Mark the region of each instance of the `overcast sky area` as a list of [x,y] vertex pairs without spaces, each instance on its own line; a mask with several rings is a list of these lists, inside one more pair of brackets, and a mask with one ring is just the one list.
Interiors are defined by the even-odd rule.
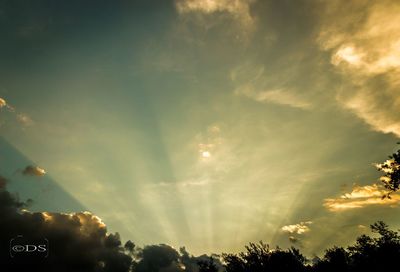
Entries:
[[400,1],[319,1],[203,0],[127,1],[0,1],[0,174],[10,180],[8,190],[19,194],[21,199],[33,198],[32,211],[65,212],[89,211],[98,216],[111,232],[120,232],[122,240],[132,240],[138,245],[166,243],[177,248],[184,246],[193,254],[241,251],[246,243],[260,241],[285,248],[294,245],[310,257],[333,245],[350,245],[359,234],[369,233],[368,226],[381,219],[395,229],[400,228],[400,195],[394,194],[391,199],[380,199],[384,193],[374,164],[382,162],[397,149],[400,131]]

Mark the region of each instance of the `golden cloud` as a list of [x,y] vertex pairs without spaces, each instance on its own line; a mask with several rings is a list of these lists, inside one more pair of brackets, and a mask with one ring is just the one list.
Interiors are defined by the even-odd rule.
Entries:
[[381,171],[382,171],[385,173],[389,174],[399,170],[400,169],[400,165],[393,159],[389,159],[384,162],[379,164],[375,164],[375,167]]
[[[72,221],[78,222],[80,226],[80,233],[88,235],[95,232],[100,229],[102,230],[106,229],[106,225],[101,219],[101,218],[87,211],[82,212],[72,213],[60,213],[42,212],[41,214],[44,220],[50,224],[55,223],[59,224],[60,221],[66,219]],[[24,212],[29,213],[31,212],[25,210]]]
[[25,169],[22,170],[22,174],[24,175],[33,176],[43,176],[47,173],[46,172],[43,168],[36,166],[28,165],[30,166],[26,166]]
[[12,112],[14,112],[15,108],[10,105],[9,105],[5,99],[0,97],[0,109],[4,107],[5,108],[9,111]]
[[0,108],[5,107],[7,105],[6,101],[2,98],[0,98]]
[[329,210],[335,212],[347,210],[352,209],[361,208],[372,205],[397,205],[400,201],[400,194],[393,194],[389,197],[386,197],[388,192],[376,184],[371,185],[363,186],[358,186],[354,187],[352,191],[348,193],[342,195],[338,198],[329,198],[324,200],[323,206]]
[[312,221],[307,221],[305,222],[301,222],[297,224],[283,226],[281,229],[284,233],[285,232],[292,234],[303,234],[310,231],[310,227],[309,229],[308,225],[312,224]]
[[322,14],[322,25],[317,40],[321,48],[331,53],[331,62],[343,75],[347,83],[337,96],[337,100],[346,108],[350,110],[367,123],[375,130],[386,133],[393,133],[400,137],[400,79],[400,22],[400,2],[392,1],[330,1],[326,3],[326,10]]

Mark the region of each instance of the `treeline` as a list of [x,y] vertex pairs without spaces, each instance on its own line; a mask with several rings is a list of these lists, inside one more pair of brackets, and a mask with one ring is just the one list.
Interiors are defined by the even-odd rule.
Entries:
[[[373,233],[377,234],[375,238],[367,235],[360,235],[354,244],[346,248],[340,247],[334,247],[326,250],[322,258],[315,257],[312,261],[307,259],[298,249],[294,248],[283,250],[279,248],[271,249],[265,244],[261,242],[257,244],[252,243],[247,246],[245,251],[238,254],[222,254],[222,261],[227,272],[289,271],[304,272],[308,271],[323,272],[338,272],[385,271],[389,270],[394,271],[398,271],[400,254],[400,234],[396,231],[391,230],[384,222],[380,221],[370,226]],[[202,270],[205,271],[218,271],[217,270]]]
[[345,248],[341,247],[335,247],[327,249],[321,258],[315,257],[311,260],[306,258],[299,250],[293,247],[289,249],[273,248],[262,242],[248,244],[243,252],[236,254],[226,254],[209,256],[205,255],[197,257],[191,256],[183,247],[178,251],[166,245],[156,245],[135,249],[133,243],[129,242],[124,246],[129,249],[132,260],[132,272],[159,272],[163,271],[186,272],[270,272],[349,272],[384,271],[388,270],[397,271],[398,263],[400,256],[400,236],[398,232],[391,230],[383,221],[379,221],[370,226],[373,234],[372,236],[364,235],[359,236],[354,244]]

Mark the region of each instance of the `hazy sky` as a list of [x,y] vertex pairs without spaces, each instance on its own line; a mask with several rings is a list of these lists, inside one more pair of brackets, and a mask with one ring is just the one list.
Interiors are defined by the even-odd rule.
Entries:
[[[400,3],[396,1],[265,1],[257,0],[94,1],[0,1],[0,173],[11,180],[9,188],[23,199],[33,198],[32,211],[65,211],[88,210],[99,216],[112,232],[118,231],[124,240],[130,239],[139,244],[167,243],[175,247],[184,246],[192,253],[235,252],[251,241],[262,241],[284,247],[294,244],[310,256],[333,244],[348,245],[358,235],[368,231],[366,227],[377,220],[384,220],[393,228],[400,228],[400,196],[395,194],[391,200],[380,200],[383,193],[378,180],[380,175],[373,164],[384,161],[396,148],[400,132]],[[22,170],[29,164],[39,166],[46,171],[46,175],[23,175]]]

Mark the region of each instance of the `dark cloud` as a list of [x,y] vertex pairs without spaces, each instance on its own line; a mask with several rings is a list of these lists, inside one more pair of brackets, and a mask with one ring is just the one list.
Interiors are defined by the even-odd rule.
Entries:
[[293,236],[289,236],[288,238],[291,243],[295,244],[299,242],[299,239]]
[[198,272],[199,270],[199,263],[209,263],[211,260],[218,270],[219,271],[225,271],[225,270],[220,260],[220,255],[212,254],[211,255],[211,256],[204,254],[199,256],[195,256],[191,255],[186,251],[185,247],[181,247],[183,248],[180,248],[181,257],[181,261],[185,268],[185,271],[190,272]]
[[[88,212],[73,213],[69,214],[42,212],[30,212],[23,210],[27,205],[5,190],[0,189],[0,216],[2,220],[0,227],[0,266],[9,268],[1,271],[81,271],[89,272],[94,271],[129,271],[133,259],[124,251],[118,234],[109,234],[105,225],[99,218]],[[18,256],[13,258],[10,255],[10,241],[19,235],[30,241],[36,241],[47,239],[49,243],[49,254],[46,259],[42,256],[28,255],[22,257]]]
[[22,174],[24,175],[31,176],[43,176],[47,173],[46,172],[44,169],[37,166],[28,165],[28,166],[24,167],[26,168],[22,170]]
[[4,189],[5,188],[8,181],[5,177],[1,176],[0,177],[0,189]]
[[[1,220],[0,229],[0,270],[5,267],[12,271],[56,271],[65,272],[70,271],[95,272],[123,272],[127,271],[144,272],[199,272],[199,261],[208,262],[211,258],[219,271],[224,271],[218,255],[203,255],[195,257],[187,252],[185,248],[181,248],[179,252],[172,247],[165,244],[144,246],[144,248],[137,248],[133,242],[129,241],[122,245],[119,234],[108,233],[105,225],[100,218],[89,212],[64,213],[42,212],[31,212],[26,210],[32,201],[30,199],[25,202],[20,201],[17,197],[6,190],[4,185],[0,190],[0,216]],[[49,245],[47,258],[42,255],[24,255],[10,256],[10,243],[20,236],[28,242],[48,240]]]
[[125,250],[126,250],[131,253],[133,253],[135,248],[135,245],[132,241],[128,240],[125,244],[124,246]]
[[185,247],[180,248],[179,252],[170,246],[163,244],[155,245],[147,246],[138,251],[137,258],[138,256],[138,262],[135,271],[138,272],[184,272],[199,272],[199,262],[207,262],[212,261],[219,271],[224,271],[223,266],[218,255],[213,254],[210,256],[205,254],[200,256],[194,256],[189,254]]
[[302,237],[297,237],[293,235],[290,235],[288,238],[289,242],[295,246],[297,248],[304,248],[303,239]]
[[164,244],[154,245],[146,246],[139,254],[140,261],[138,262],[136,270],[138,272],[156,272],[160,271],[167,272],[173,272],[184,271],[180,263],[179,258],[179,253],[173,248],[169,246]]

